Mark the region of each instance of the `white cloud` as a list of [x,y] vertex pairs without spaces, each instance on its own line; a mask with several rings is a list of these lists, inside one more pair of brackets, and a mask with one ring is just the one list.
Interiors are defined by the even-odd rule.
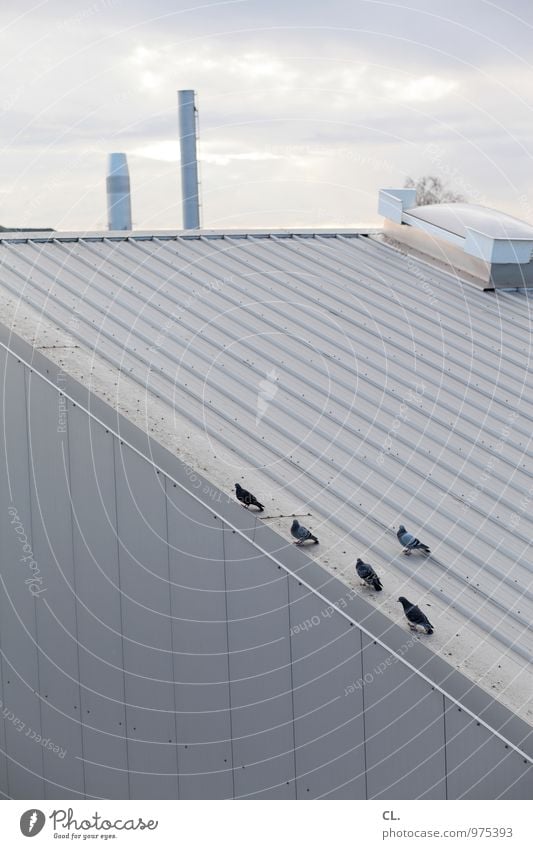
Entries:
[[[2,198],[2,217],[11,224],[67,223],[70,229],[89,227],[93,221],[105,221],[105,160],[109,150],[124,150],[130,157],[135,215],[149,226],[180,226],[176,89],[195,88],[200,115],[200,146],[206,225],[226,217],[240,226],[330,222],[373,217],[378,188],[437,168],[425,152],[430,141],[443,149],[442,176],[457,172],[461,181],[486,194],[490,205],[511,208],[517,197],[530,193],[531,137],[528,94],[533,75],[526,61],[529,29],[489,3],[492,16],[475,14],[465,0],[437,0],[448,22],[424,10],[424,0],[387,6],[366,2],[363,24],[357,2],[250,2],[210,7],[193,3],[180,10],[172,0],[91,0],[81,13],[65,0],[50,0],[17,23],[15,17],[3,44],[4,96],[0,95],[3,156],[2,186],[14,189]],[[69,191],[53,190],[59,179],[68,181]],[[486,13],[487,2],[471,0]],[[5,0],[17,13],[21,3]]]
[[[258,162],[281,159],[281,155],[262,150],[230,151],[217,150],[215,145],[204,144],[199,152],[199,157],[203,163],[223,166],[227,166],[233,161],[243,161]],[[160,140],[132,150],[133,155],[162,162],[180,162],[179,140]]]

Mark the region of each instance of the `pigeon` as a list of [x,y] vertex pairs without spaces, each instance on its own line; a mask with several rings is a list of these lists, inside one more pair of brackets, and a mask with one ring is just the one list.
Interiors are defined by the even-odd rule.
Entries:
[[411,630],[416,631],[418,625],[424,627],[427,634],[433,634],[433,627],[425,615],[418,606],[414,605],[402,596],[397,599],[402,605]]
[[359,557],[356,562],[356,570],[358,575],[365,584],[372,587],[377,591],[381,591],[383,588],[380,579],[371,565],[363,562]]
[[291,534],[296,540],[296,545],[302,545],[305,541],[309,540],[313,540],[314,544],[318,544],[319,540],[306,528],[302,525],[300,525],[297,519],[294,519],[291,528]]
[[404,554],[410,555],[413,550],[419,550],[428,554],[430,553],[430,548],[408,532],[406,530],[405,526],[402,524],[397,532],[397,537],[399,541],[404,547]]
[[253,494],[241,487],[239,483],[235,483],[236,493],[236,497],[242,504],[247,510],[251,504],[259,508],[258,512],[262,512],[264,510],[264,506],[259,502]]

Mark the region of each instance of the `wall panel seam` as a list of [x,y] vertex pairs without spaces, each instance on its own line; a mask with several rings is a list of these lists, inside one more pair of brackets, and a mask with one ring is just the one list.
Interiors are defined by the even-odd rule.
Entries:
[[[29,522],[32,544],[32,549],[34,545],[34,526],[31,494],[32,488],[32,469],[30,445],[30,431],[29,408],[30,374],[33,373],[31,368],[21,360],[20,363],[23,369],[26,444],[27,471],[28,481],[28,500]],[[41,671],[41,657],[39,649],[38,621],[37,616],[37,604],[38,600],[35,596],[33,600],[36,667],[37,679],[39,722],[42,737],[44,733],[42,710]],[[46,785],[44,763],[44,749],[41,749],[41,769],[43,792],[43,799],[46,798]]]
[[117,550],[117,572],[119,599],[120,625],[121,633],[121,651],[124,713],[124,736],[126,751],[126,762],[128,789],[128,798],[132,799],[131,790],[129,752],[128,718],[127,713],[126,682],[125,660],[124,649],[124,627],[122,603],[121,572],[120,548],[118,526],[118,503],[116,469],[116,447],[118,438],[115,434],[111,434],[112,444],[114,493],[115,515],[115,535]]
[[172,660],[172,673],[173,681],[172,685],[174,712],[175,741],[176,767],[177,798],[180,799],[179,745],[178,744],[179,739],[176,691],[176,655],[174,643],[174,617],[172,603],[173,597],[170,567],[169,521],[168,512],[168,506],[169,500],[167,490],[168,478],[164,475],[165,513],[165,521],[167,560],[169,595],[170,631],[170,640]]
[[[74,596],[74,611],[75,625],[76,651],[78,671],[78,701],[80,709],[80,738],[81,760],[83,783],[83,793],[86,798],[86,773],[85,758],[84,735],[84,727],[82,717],[82,694],[81,679],[80,652],[78,617],[78,600],[76,576],[76,567],[74,537],[74,521],[72,503],[72,488],[70,445],[71,447],[70,420],[68,413],[70,402],[68,403],[66,420],[67,428],[66,434],[67,438],[66,465],[65,470],[68,476],[68,489],[70,516],[71,551],[73,571],[72,577]],[[62,446],[63,459],[65,463],[65,457],[64,446]]]
[[228,698],[231,757],[232,789],[232,798],[236,799],[235,790],[235,767],[233,741],[233,726],[232,711],[231,688],[230,665],[230,651],[229,632],[228,609],[227,565],[225,540],[226,528],[223,522],[221,525],[222,541],[222,549],[224,565],[224,583],[225,591],[224,595],[225,603],[226,650],[227,662]]

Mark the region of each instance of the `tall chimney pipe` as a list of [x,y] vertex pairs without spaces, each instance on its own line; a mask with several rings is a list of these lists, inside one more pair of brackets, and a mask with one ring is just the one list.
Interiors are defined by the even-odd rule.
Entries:
[[108,157],[108,168],[106,182],[107,195],[108,225],[108,230],[132,230],[130,191],[130,182],[126,154],[122,153],[111,153]]
[[180,142],[183,225],[185,230],[200,228],[198,173],[196,142],[196,119],[195,92],[191,90],[179,90],[178,95],[178,107]]

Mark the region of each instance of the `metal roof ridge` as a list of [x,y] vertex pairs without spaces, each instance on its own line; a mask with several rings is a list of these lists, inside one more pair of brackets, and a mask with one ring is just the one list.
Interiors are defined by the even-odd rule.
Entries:
[[37,241],[35,242],[94,240],[99,242],[103,239],[118,240],[142,240],[156,238],[179,239],[179,238],[196,239],[207,237],[241,236],[242,237],[267,236],[326,235],[332,236],[341,235],[365,235],[383,232],[381,227],[368,225],[358,227],[344,228],[340,227],[312,228],[299,227],[281,228],[221,228],[190,230],[168,229],[135,230],[113,231],[108,230],[50,231],[45,230],[41,231],[22,230],[16,231],[0,231],[0,242],[16,241],[20,242]]

